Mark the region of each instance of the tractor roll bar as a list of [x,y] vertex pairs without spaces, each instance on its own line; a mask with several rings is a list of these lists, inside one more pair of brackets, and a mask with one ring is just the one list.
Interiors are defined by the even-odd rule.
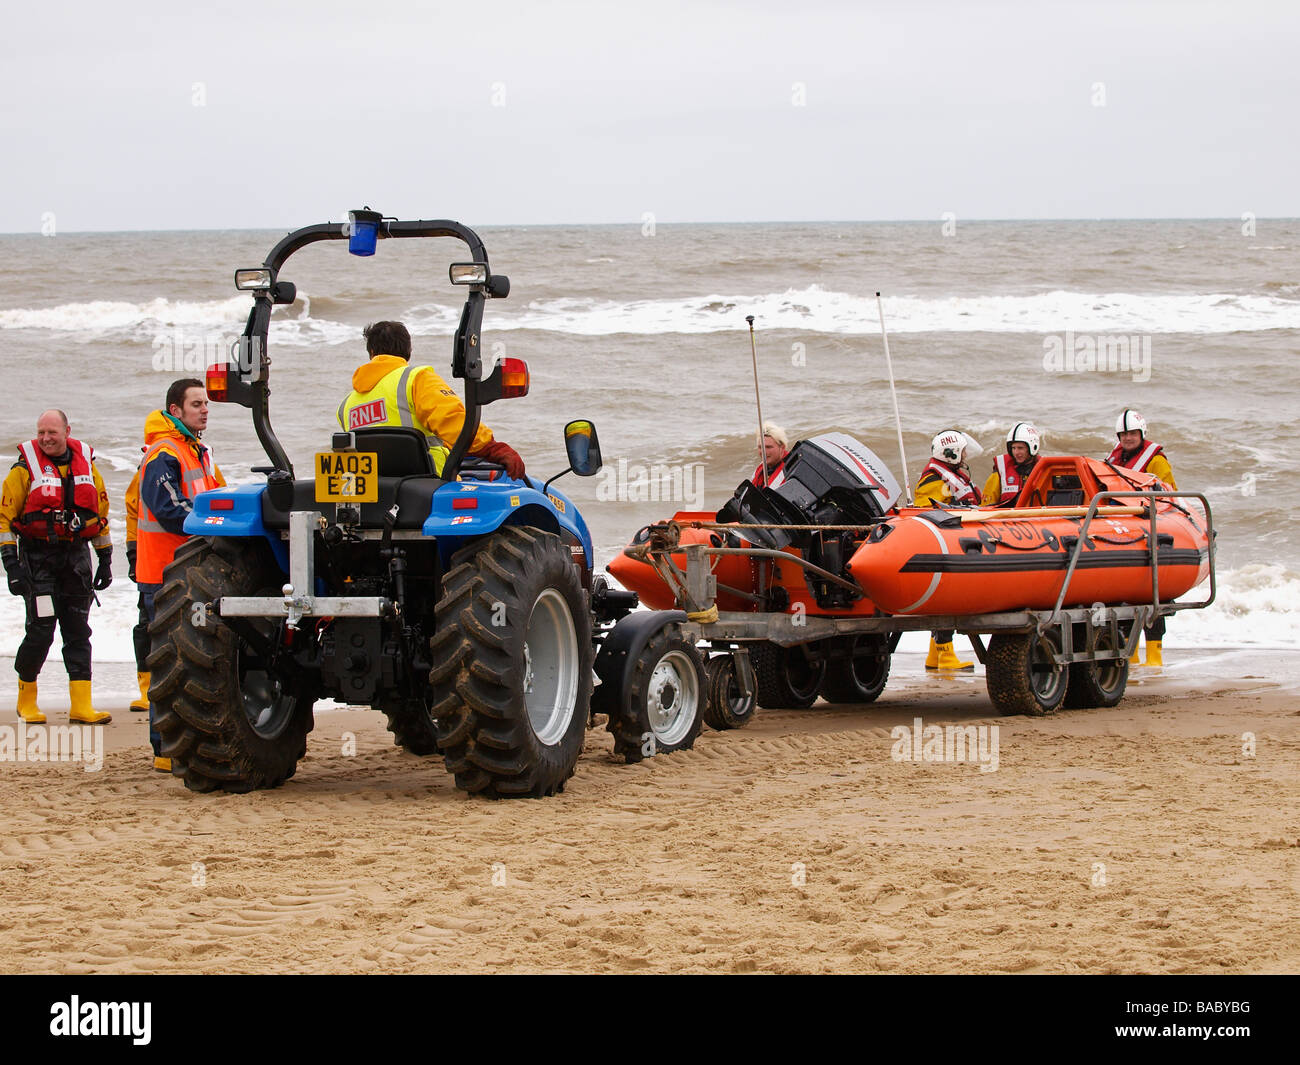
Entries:
[[[254,302],[241,339],[243,354],[256,368],[251,377],[247,406],[251,408],[256,434],[273,466],[293,474],[293,465],[271,426],[269,414],[269,377],[268,336],[272,310],[277,300],[278,274],[289,257],[302,248],[321,241],[351,239],[353,222],[314,224],[289,233],[274,246],[262,264],[271,274],[271,288],[254,292]],[[480,424],[480,407],[477,385],[482,374],[480,335],[487,285],[471,285],[468,290],[453,345],[452,376],[466,380],[466,419],[444,465],[443,477],[453,480]],[[406,221],[385,218],[377,223],[379,238],[452,237],[466,244],[473,262],[489,265],[484,242],[471,228],[450,220],[428,220]],[[285,295],[284,302],[292,302],[292,295]]]

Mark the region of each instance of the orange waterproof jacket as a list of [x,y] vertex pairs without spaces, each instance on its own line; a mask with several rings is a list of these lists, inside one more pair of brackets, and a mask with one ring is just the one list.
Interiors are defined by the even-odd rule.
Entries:
[[171,562],[177,549],[189,536],[168,531],[149,506],[146,486],[155,483],[150,467],[169,458],[179,465],[181,497],[173,501],[185,510],[192,509],[191,500],[201,492],[224,486],[224,479],[212,461],[210,451],[200,442],[177,429],[169,417],[160,410],[151,413],[146,421],[145,432],[146,452],[140,467],[140,496],[137,532],[137,581],[142,584],[161,584],[165,567]]

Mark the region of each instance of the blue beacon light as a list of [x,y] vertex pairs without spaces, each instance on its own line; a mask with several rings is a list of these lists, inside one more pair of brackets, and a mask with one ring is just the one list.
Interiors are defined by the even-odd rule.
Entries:
[[378,227],[382,220],[381,213],[366,209],[349,211],[350,230],[348,250],[351,254],[364,257],[373,256],[376,250]]

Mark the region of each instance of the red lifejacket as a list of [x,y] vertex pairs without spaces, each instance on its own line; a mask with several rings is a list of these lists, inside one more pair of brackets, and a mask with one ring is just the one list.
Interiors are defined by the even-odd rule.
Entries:
[[1163,451],[1161,445],[1144,440],[1144,446],[1129,459],[1124,460],[1122,447],[1118,444],[1111,453],[1106,461],[1113,465],[1120,466],[1142,472],[1146,471],[1151,461]]
[[1009,504],[1018,496],[1023,485],[1023,481],[1010,455],[1003,453],[995,457],[995,467],[1000,479],[1001,493],[997,502],[1000,505]]
[[784,481],[783,471],[784,461],[784,456],[764,479],[764,464],[759,465],[750,479],[752,483],[758,486],[776,487]]
[[942,479],[947,487],[951,496],[951,502],[957,505],[978,505],[981,501],[981,494],[974,486],[968,473],[959,468],[954,468],[932,458],[922,470],[921,478],[923,482],[928,473],[934,473]]
[[[92,466],[94,455],[91,446],[69,437],[66,445],[71,455],[66,475],[61,475],[57,464],[41,450],[37,441],[32,440],[19,445],[20,457],[30,473],[30,483],[23,511],[11,524],[15,532],[33,539],[56,540],[93,539],[103,531],[104,524],[99,514],[99,494],[95,484]],[[69,484],[72,490],[70,500],[67,491]]]

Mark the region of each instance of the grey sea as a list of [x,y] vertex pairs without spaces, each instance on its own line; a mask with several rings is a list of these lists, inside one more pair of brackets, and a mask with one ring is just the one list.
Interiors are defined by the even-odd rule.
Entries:
[[[1013,422],[1029,419],[1041,427],[1047,453],[1107,454],[1121,409],[1140,409],[1169,457],[1180,487],[1208,495],[1219,532],[1219,600],[1207,611],[1183,614],[1170,629],[1169,645],[1295,647],[1300,641],[1300,521],[1286,494],[1295,483],[1300,422],[1300,221],[1266,220],[857,223],[480,228],[494,269],[512,280],[511,297],[487,305],[485,350],[528,360],[531,394],[486,408],[485,421],[526,458],[530,474],[549,477],[564,467],[561,427],[575,416],[596,422],[607,468],[595,478],[560,482],[587,516],[602,566],[641,525],[681,509],[716,509],[756,464],[755,397],[747,316],[753,314],[763,413],[798,438],[838,429],[860,437],[911,483],[926,460],[930,436],[949,426],[966,430],[986,448],[972,470],[982,481]],[[13,454],[45,407],[64,408],[76,434],[96,447],[112,500],[119,575],[93,616],[97,661],[128,662],[135,596],[125,575],[123,494],[138,460],[143,422],[175,377],[202,375],[241,331],[251,300],[233,289],[234,269],[259,265],[280,233],[247,231],[0,236],[0,446]],[[292,258],[283,277],[298,284],[299,300],[276,313],[271,332],[273,424],[297,464],[327,444],[336,408],[365,353],[360,329],[374,319],[401,318],[415,336],[415,358],[447,372],[461,295],[448,283],[447,265],[465,255],[456,241],[382,241],[374,258],[348,257],[343,241],[314,246]],[[265,462],[245,408],[215,404],[206,437],[231,482],[257,480],[250,468]],[[875,292],[881,291],[908,463],[899,457]],[[12,655],[23,632],[20,603],[7,597],[0,601],[0,654]]]

